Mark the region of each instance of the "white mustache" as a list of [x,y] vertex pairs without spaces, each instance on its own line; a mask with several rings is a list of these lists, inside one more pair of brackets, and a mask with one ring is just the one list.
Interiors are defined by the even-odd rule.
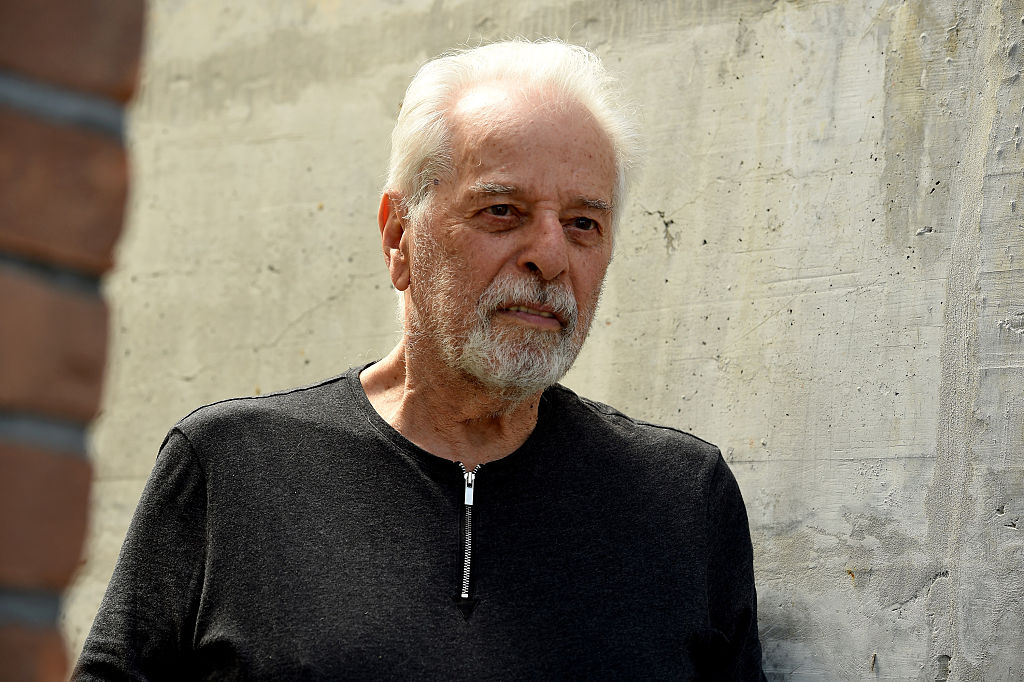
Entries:
[[578,317],[578,311],[575,299],[567,285],[559,282],[543,282],[535,278],[517,276],[511,273],[505,273],[494,280],[480,296],[477,306],[478,316],[486,323],[495,312],[510,305],[518,305],[546,307],[564,323],[563,332],[570,333],[575,329]]

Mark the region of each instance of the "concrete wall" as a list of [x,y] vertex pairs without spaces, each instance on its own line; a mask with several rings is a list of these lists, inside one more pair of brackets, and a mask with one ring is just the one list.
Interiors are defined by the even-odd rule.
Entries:
[[1017,0],[618,2],[490,1],[228,2],[161,0],[152,4],[142,88],[129,122],[135,178],[129,226],[107,288],[113,307],[112,344],[105,407],[93,434],[96,474],[90,556],[66,605],[67,635],[80,644],[95,611],[135,504],[166,428],[199,403],[308,382],[384,354],[396,337],[392,297],[379,252],[375,214],[389,131],[405,85],[419,63],[455,44],[513,34],[554,35],[591,46],[617,71],[646,112],[648,163],[631,200],[593,337],[566,383],[637,416],[686,428],[721,445],[744,490],[752,523],[766,665],[773,679],[1011,680],[1024,678],[1024,449],[1024,153],[1021,149],[1024,4]]

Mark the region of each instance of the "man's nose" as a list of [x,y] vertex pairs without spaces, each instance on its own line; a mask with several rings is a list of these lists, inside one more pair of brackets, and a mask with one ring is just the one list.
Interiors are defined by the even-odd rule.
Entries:
[[521,250],[518,261],[519,266],[537,274],[543,279],[548,281],[556,279],[568,269],[568,245],[563,227],[558,215],[553,212],[543,212],[534,216],[529,227],[523,234],[526,241]]

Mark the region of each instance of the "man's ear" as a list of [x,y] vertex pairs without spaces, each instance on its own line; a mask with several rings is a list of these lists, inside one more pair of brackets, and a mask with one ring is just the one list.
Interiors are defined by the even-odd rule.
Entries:
[[409,257],[409,240],[406,220],[402,214],[401,199],[397,194],[386,192],[382,196],[378,214],[378,223],[382,239],[382,247],[386,264],[388,268],[393,286],[399,291],[403,291],[408,288],[410,280]]

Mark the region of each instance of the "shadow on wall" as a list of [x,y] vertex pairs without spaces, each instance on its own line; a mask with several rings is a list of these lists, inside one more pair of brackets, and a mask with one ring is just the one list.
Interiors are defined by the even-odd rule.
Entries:
[[100,277],[111,267],[112,251],[121,231],[128,180],[123,134],[123,108],[135,90],[144,23],[143,0],[0,0],[0,403],[0,608],[0,681],[63,680],[67,674],[67,658],[57,624],[61,595],[78,565],[85,533],[91,468],[86,457],[85,430],[98,409],[107,344],[107,310],[100,293]]

